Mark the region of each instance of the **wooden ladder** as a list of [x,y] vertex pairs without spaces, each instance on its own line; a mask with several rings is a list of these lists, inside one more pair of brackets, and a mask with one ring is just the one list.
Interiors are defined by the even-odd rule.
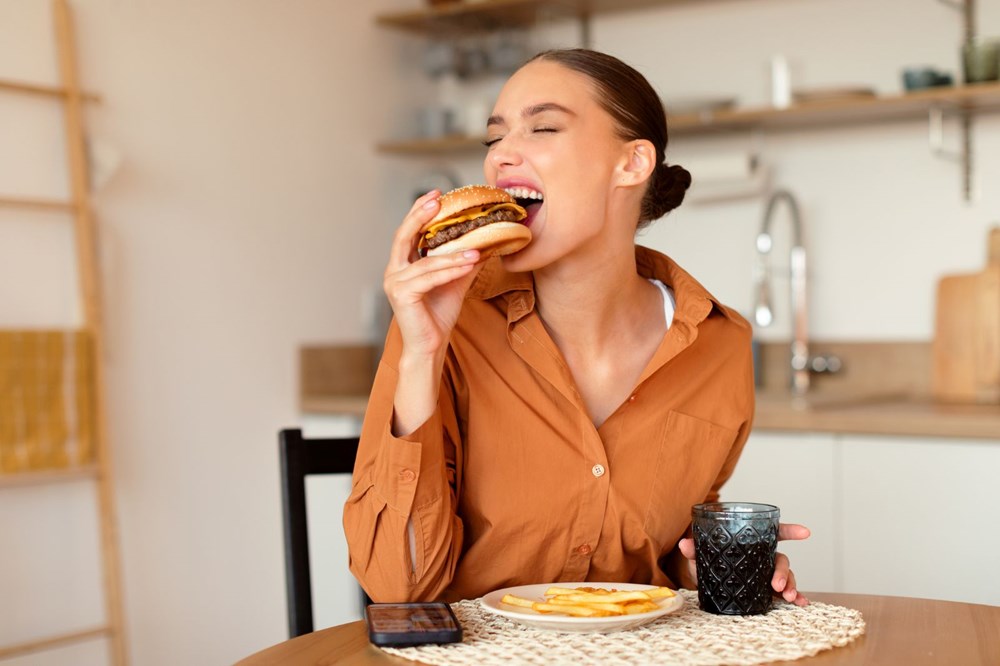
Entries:
[[100,637],[110,640],[109,652],[114,666],[125,666],[127,662],[122,608],[117,526],[112,484],[113,480],[107,429],[103,369],[103,326],[95,222],[90,196],[90,179],[81,108],[85,102],[100,102],[99,97],[82,92],[79,85],[72,18],[66,0],[53,0],[53,12],[61,85],[56,87],[17,82],[0,81],[0,92],[48,97],[63,102],[71,196],[69,201],[26,198],[0,197],[0,206],[71,213],[74,221],[73,231],[79,276],[84,330],[91,339],[93,352],[94,440],[95,464],[66,469],[23,473],[0,478],[0,486],[48,483],[84,477],[94,478],[96,482],[106,622],[103,626],[53,636],[0,648],[0,660]]

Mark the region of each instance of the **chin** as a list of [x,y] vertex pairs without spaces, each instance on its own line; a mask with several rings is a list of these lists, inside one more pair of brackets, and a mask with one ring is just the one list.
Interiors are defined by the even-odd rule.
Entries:
[[530,272],[544,267],[552,262],[545,260],[543,256],[538,253],[539,246],[529,244],[526,248],[518,252],[501,257],[501,261],[505,270],[509,272],[523,273]]

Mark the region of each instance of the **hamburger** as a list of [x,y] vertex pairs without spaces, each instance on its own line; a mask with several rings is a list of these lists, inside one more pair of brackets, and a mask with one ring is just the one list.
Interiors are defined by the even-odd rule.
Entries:
[[533,237],[527,226],[521,222],[527,218],[527,213],[512,196],[502,189],[485,185],[468,185],[443,194],[439,199],[440,207],[439,213],[420,230],[418,241],[419,256],[432,256],[475,249],[480,251],[482,257],[510,254],[524,248]]

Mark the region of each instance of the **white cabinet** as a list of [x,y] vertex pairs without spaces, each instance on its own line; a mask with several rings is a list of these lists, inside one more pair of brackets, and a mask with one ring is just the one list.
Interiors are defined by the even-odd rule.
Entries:
[[767,502],[780,506],[783,521],[806,524],[814,534],[805,542],[781,544],[780,549],[788,554],[802,590],[898,595],[1000,605],[1000,533],[995,524],[994,511],[1000,504],[1000,440],[987,440],[765,432],[753,433],[734,475],[722,490],[723,499]]
[[1000,505],[1000,441],[848,436],[841,437],[843,525],[841,534],[844,577],[844,591],[932,598],[1000,605],[1000,532],[997,525],[997,509]]
[[835,591],[841,588],[842,581],[838,564],[839,557],[836,473],[836,436],[831,434],[754,432],[749,439],[736,470],[721,492],[723,501],[754,501],[777,505],[781,510],[781,521],[804,524],[811,529],[812,535],[808,540],[797,542],[783,542],[778,549],[788,555],[799,586],[804,590]]
[[[348,549],[342,521],[343,507],[350,493],[352,479],[347,475],[307,476],[306,483],[306,505],[314,620],[314,629],[319,629],[362,619],[360,588],[348,567]],[[350,415],[302,414],[300,424],[304,436],[308,438],[349,437],[360,434],[360,418]]]

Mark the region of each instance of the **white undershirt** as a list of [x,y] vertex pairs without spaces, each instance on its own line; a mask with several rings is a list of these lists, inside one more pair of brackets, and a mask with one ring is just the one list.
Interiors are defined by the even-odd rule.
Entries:
[[657,279],[653,278],[648,278],[649,282],[658,287],[663,295],[665,320],[667,328],[669,329],[673,320],[676,304],[673,290]]

